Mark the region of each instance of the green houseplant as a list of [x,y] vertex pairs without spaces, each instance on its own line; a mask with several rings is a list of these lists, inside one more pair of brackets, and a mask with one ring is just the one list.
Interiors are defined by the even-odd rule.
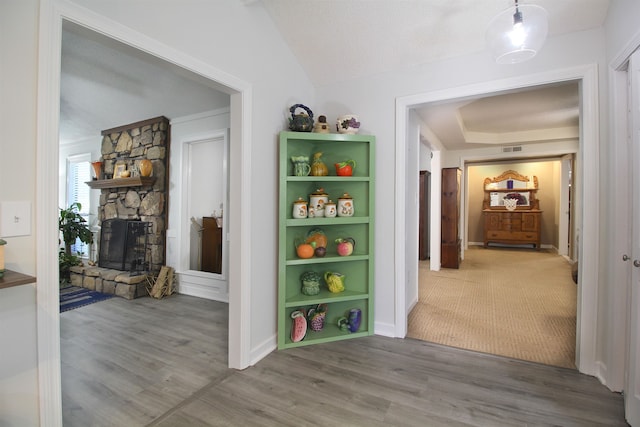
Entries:
[[93,241],[93,236],[86,221],[80,214],[81,208],[81,204],[76,202],[71,204],[67,209],[60,209],[59,222],[59,229],[61,233],[64,244],[64,249],[59,249],[59,270],[61,283],[68,282],[70,278],[70,267],[81,264],[81,260],[78,253],[72,254],[71,248],[78,238],[84,244],[91,244]]

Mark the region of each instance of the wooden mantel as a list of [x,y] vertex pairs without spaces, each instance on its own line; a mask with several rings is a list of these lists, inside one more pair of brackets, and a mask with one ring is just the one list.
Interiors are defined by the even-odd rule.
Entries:
[[130,187],[135,187],[151,185],[155,182],[155,177],[147,177],[135,176],[137,177],[119,178],[89,181],[85,183],[93,189],[105,189],[109,188]]

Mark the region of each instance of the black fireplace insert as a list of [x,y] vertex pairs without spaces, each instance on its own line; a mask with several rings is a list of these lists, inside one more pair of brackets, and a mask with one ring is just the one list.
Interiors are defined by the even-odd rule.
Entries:
[[118,218],[103,221],[101,228],[98,264],[100,267],[132,272],[140,272],[147,271],[149,267],[147,259],[147,253],[148,233],[151,223],[139,220],[117,219]]

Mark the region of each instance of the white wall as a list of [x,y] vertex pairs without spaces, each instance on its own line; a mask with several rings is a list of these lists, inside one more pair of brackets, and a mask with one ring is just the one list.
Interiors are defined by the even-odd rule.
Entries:
[[[36,176],[35,169],[37,36],[38,9],[36,1],[0,1],[0,54],[2,61],[0,72],[0,126],[3,130],[0,140],[0,201],[29,201],[32,207],[31,236],[6,238],[5,255],[6,268],[26,274],[36,275],[35,243]],[[15,288],[0,289],[0,426],[38,426],[38,391],[36,329],[36,289],[34,285],[23,285]],[[54,238],[50,244],[55,251],[57,243]]]
[[611,2],[605,23],[606,39],[606,50],[607,62],[610,62],[612,59],[621,54],[632,38],[640,33],[640,28],[638,25],[638,18],[640,15],[640,3],[636,0],[616,0]]
[[[361,132],[376,135],[378,142],[377,146],[376,213],[376,324],[385,326],[394,322],[394,249],[385,231],[394,229],[395,220],[393,209],[388,209],[389,201],[393,199],[396,171],[394,165],[389,159],[395,159],[395,101],[397,97],[419,94],[454,87],[508,78],[589,64],[604,62],[604,43],[602,30],[595,30],[556,37],[548,40],[542,52],[531,61],[513,66],[501,66],[494,63],[488,51],[432,64],[426,64],[403,71],[343,82],[319,88],[318,94],[319,104],[329,119],[348,111],[358,114],[362,123]],[[601,90],[601,94],[606,96],[606,91]],[[590,45],[590,49],[583,48]]]

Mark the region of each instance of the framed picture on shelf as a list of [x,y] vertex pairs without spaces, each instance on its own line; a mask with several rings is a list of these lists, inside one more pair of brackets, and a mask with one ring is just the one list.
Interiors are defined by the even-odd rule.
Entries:
[[114,179],[123,178],[126,176],[124,175],[128,176],[128,174],[126,174],[127,170],[127,167],[125,163],[119,163],[114,166],[114,172],[113,177]]

